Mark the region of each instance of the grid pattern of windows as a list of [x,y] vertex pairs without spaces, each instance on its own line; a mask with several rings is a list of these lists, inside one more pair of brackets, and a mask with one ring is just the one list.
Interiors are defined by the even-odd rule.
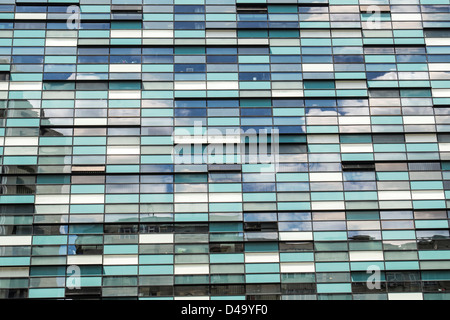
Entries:
[[[450,4],[448,0],[81,0],[39,1],[0,0],[0,298],[137,299],[238,299],[321,300],[331,299],[378,300],[413,299],[450,299],[450,33]],[[176,163],[176,150],[200,125],[202,130],[224,134],[230,130],[279,130],[278,166],[251,163],[212,165],[213,154],[197,163]],[[203,149],[215,143],[207,139],[201,143]],[[244,156],[253,156],[248,147]]]

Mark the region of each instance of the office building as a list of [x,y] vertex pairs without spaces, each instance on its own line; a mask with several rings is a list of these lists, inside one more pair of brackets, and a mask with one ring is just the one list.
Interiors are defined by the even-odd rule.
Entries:
[[0,227],[0,298],[84,299],[342,300],[448,300],[450,285],[450,0],[58,0],[38,1],[0,0],[0,140],[1,162]]

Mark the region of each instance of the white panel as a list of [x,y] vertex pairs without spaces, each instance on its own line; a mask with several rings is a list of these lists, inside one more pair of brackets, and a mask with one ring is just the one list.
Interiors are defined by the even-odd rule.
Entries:
[[[221,135],[215,135],[213,130],[215,130],[212,128],[208,128],[207,142],[211,144],[215,144],[240,143],[241,139],[240,135],[235,135],[233,131],[233,134]],[[226,152],[226,145],[223,146],[223,151]]]
[[37,155],[38,148],[36,147],[6,147],[4,153],[4,155]]
[[323,201],[319,202],[311,202],[311,206],[312,210],[341,210],[345,209],[345,205],[344,201]]
[[428,72],[422,72],[412,71],[410,72],[398,72],[398,76],[399,80],[407,80],[411,79],[420,80],[427,80],[429,79]]
[[109,91],[109,99],[140,99],[141,97],[141,92],[137,90],[120,90],[114,91],[116,90],[112,91]]
[[141,38],[141,30],[111,30],[111,38]]
[[334,71],[333,66],[333,64],[302,64],[303,72],[313,72],[317,71],[319,72],[323,71],[324,72],[332,72]]
[[315,269],[314,262],[297,262],[293,263],[280,263],[280,272],[283,273],[308,273],[315,272]]
[[435,124],[435,120],[434,116],[404,116],[403,119],[404,124]]
[[341,152],[346,153],[350,153],[355,152],[359,153],[360,152],[373,152],[373,145],[368,143],[366,144],[341,144]]
[[0,236],[0,246],[28,245],[31,245],[32,241],[32,236]]
[[103,256],[101,255],[71,255],[67,256],[67,264],[70,265],[91,265],[89,264],[101,265],[103,262]]
[[0,267],[0,278],[6,278],[25,277],[29,277],[29,268],[27,267],[18,267],[14,266],[16,267]]
[[421,14],[419,13],[410,13],[406,14],[398,13],[392,13],[391,16],[392,21],[420,21],[421,19]]
[[388,293],[388,300],[423,300],[423,296],[422,293]]
[[279,239],[282,241],[301,240],[313,240],[313,233],[311,232],[279,232]]
[[[175,135],[173,139],[174,140],[174,144],[201,144],[209,142],[206,140],[209,139],[205,136],[199,136],[201,137],[193,136],[187,136]],[[189,148],[188,150],[185,151],[189,151]]]
[[378,191],[378,196],[379,200],[409,200],[411,199],[411,195],[410,191]]
[[271,38],[273,39],[269,39],[270,46],[290,46],[299,47],[300,45],[300,39],[277,39]]
[[10,85],[10,90],[41,90],[42,88],[42,82],[11,82]]
[[264,39],[244,38],[246,39],[242,38],[244,39],[238,39],[238,45],[269,45],[269,41],[268,39]]
[[138,263],[138,255],[104,255],[103,258],[103,264],[106,265],[137,265]]
[[342,174],[340,173],[318,172],[311,172],[310,175],[310,181],[342,181]]
[[446,152],[450,151],[450,143],[439,143],[439,150],[442,152]]
[[76,118],[74,121],[74,125],[92,126],[96,126],[98,125],[103,126],[107,125],[107,119],[105,118]]
[[178,81],[174,82],[174,89],[177,90],[206,90],[206,82],[202,81],[193,81],[187,82],[181,81]]
[[77,45],[77,38],[72,39],[62,38],[47,38],[46,41],[45,45],[48,46],[71,46],[76,47]]
[[184,297],[174,297],[174,300],[210,300],[210,297],[208,296],[188,296]]
[[71,203],[77,204],[88,203],[92,204],[93,203],[98,203],[96,204],[104,203],[104,195],[102,194],[72,194],[71,197]]
[[272,96],[279,97],[303,97],[303,90],[272,90]]
[[428,65],[429,71],[450,71],[450,63],[429,63]]
[[448,89],[432,89],[432,93],[433,97],[450,97],[450,93]]
[[443,200],[445,199],[445,195],[443,190],[435,190],[427,191],[429,190],[425,191],[411,191],[413,200]]
[[371,121],[370,117],[368,116],[340,116],[338,119],[340,125],[363,124],[361,125],[370,125]]
[[210,90],[237,90],[239,87],[239,83],[236,81],[208,81],[207,84],[207,89]]
[[24,19],[29,20],[46,20],[46,17],[47,19],[46,13],[15,13],[14,18],[16,20],[20,20]]
[[245,262],[248,263],[271,262],[279,262],[279,257],[278,253],[245,253]]
[[236,36],[236,31],[232,30],[225,30],[227,31],[219,30],[207,30],[206,33],[206,37],[209,38],[235,38]]
[[450,46],[450,38],[425,38],[425,42],[427,46]]
[[146,38],[173,38],[173,30],[143,30],[143,37]]
[[172,234],[140,234],[139,237],[139,243],[173,243],[174,241],[174,235]]
[[129,155],[133,154],[135,155],[140,154],[140,146],[108,146],[107,149],[107,153],[111,155]]
[[109,68],[110,72],[141,72],[141,64],[110,64]]
[[405,134],[405,140],[407,143],[412,142],[437,142],[437,138],[436,134]]
[[175,264],[174,267],[174,274],[186,274],[190,275],[193,274],[208,274],[209,272],[209,265],[207,264]]
[[237,40],[236,39],[220,38],[210,38],[206,39],[206,44],[209,45],[222,45],[220,46],[227,45],[235,45],[237,44]]
[[384,260],[383,253],[383,251],[350,251],[350,261],[380,261]]
[[37,204],[52,204],[69,203],[69,195],[60,195],[56,194],[52,195],[38,195],[40,194],[36,195],[35,202]]

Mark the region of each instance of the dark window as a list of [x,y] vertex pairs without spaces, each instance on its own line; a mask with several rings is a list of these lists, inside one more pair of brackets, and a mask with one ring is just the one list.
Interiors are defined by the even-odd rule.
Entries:
[[345,171],[374,171],[375,169],[375,164],[373,163],[363,163],[347,162],[343,162],[342,165],[342,170]]
[[152,296],[156,297],[165,296],[173,296],[174,287],[170,286],[146,286],[144,287],[139,287],[139,296],[148,297],[152,297]]
[[373,136],[373,143],[403,143],[405,142],[405,138],[403,134],[376,134],[374,135]]
[[244,245],[241,243],[212,243],[209,245],[209,249],[211,253],[240,253],[244,252]]
[[175,224],[175,232],[178,233],[205,233],[209,232],[209,228],[207,224],[191,224],[187,223],[185,224]]
[[282,284],[281,287],[281,292],[282,294],[293,295],[298,295],[315,294],[316,292],[316,284],[314,283],[293,283],[291,284]]
[[209,286],[207,285],[193,285],[191,286],[175,286],[174,289],[174,294],[177,296],[205,296],[209,295]]
[[211,285],[211,295],[220,295],[218,296],[225,295],[244,295],[245,293],[245,285],[239,285],[235,284],[237,285]]
[[280,284],[247,284],[246,289],[247,289],[247,293],[252,294],[259,294],[276,293],[280,293]]
[[236,9],[237,13],[255,14],[262,13],[267,13],[268,9],[266,4],[253,4],[241,3],[237,3],[236,5]]
[[244,231],[259,231],[263,232],[270,231],[278,231],[278,227],[277,222],[245,222],[244,225]]
[[282,242],[279,244],[279,248],[280,252],[294,252],[313,251],[314,249],[313,242],[309,242],[305,241],[307,242]]
[[163,224],[141,224],[139,228],[139,232],[144,234],[151,233],[164,233],[173,232],[174,230],[174,228],[172,224],[167,224],[161,223]]

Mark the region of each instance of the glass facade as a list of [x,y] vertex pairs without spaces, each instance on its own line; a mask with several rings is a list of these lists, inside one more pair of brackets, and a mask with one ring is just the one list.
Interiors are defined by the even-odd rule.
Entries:
[[[0,298],[103,299],[318,300],[394,300],[399,299],[450,300],[450,86],[450,0],[47,0],[0,0],[0,140],[1,170],[0,219]],[[223,138],[234,147],[244,146],[244,155],[233,151],[234,164],[215,164],[215,153],[198,161],[176,162],[176,151],[191,138],[200,143],[201,151],[216,144],[210,132],[221,138],[229,130],[253,131],[261,143],[263,129],[278,137],[278,163],[248,163],[239,158],[253,156],[246,139]],[[191,136],[200,126],[200,138]]]

